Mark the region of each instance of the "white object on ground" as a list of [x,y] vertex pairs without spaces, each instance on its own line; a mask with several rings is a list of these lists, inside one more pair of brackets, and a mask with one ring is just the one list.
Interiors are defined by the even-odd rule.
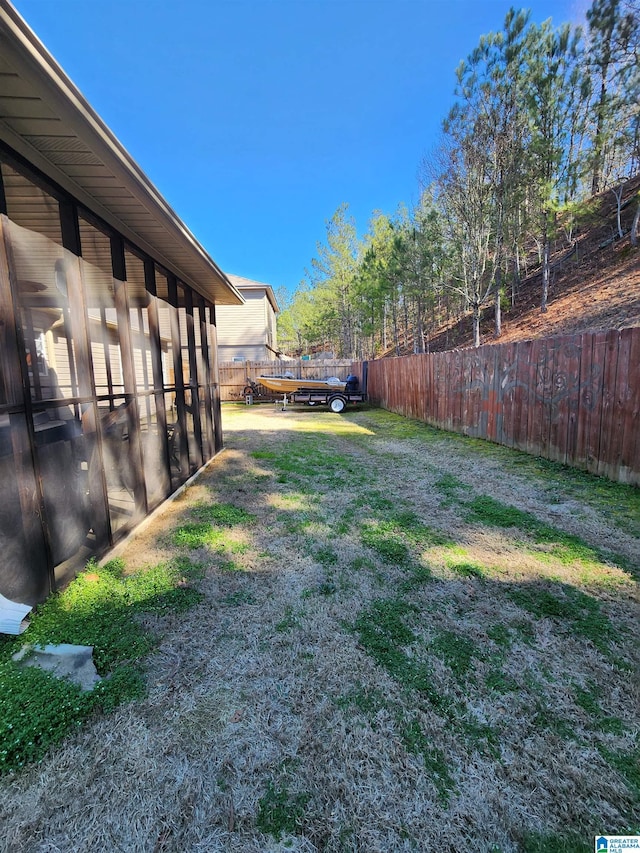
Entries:
[[23,621],[32,608],[31,605],[15,602],[7,598],[0,594],[0,633],[17,635],[23,632],[27,626]]

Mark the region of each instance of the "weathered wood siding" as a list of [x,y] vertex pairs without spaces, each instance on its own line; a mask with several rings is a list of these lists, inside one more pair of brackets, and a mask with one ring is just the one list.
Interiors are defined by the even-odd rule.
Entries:
[[[482,438],[627,483],[640,484],[640,327],[487,346],[476,349],[368,361],[368,394],[370,401],[389,410],[424,421],[438,427]],[[362,368],[353,370],[362,376]]]
[[278,375],[290,372],[297,377],[304,377],[310,379],[324,379],[335,375],[344,380],[351,370],[351,362],[347,360],[324,360],[306,361],[298,360],[227,362],[219,362],[220,390],[222,401],[237,401],[243,397],[243,390],[247,382],[247,377],[255,382],[259,380],[260,375]]

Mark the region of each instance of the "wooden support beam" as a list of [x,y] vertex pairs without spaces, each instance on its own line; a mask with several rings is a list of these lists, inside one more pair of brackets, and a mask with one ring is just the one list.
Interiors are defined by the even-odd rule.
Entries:
[[6,196],[4,186],[4,181],[2,171],[2,165],[0,162],[0,215],[8,215],[8,211],[7,207]]
[[193,419],[194,439],[196,450],[196,468],[200,468],[204,462],[204,457],[202,443],[202,433],[200,411],[199,388],[195,339],[193,293],[190,287],[185,286],[184,291],[189,365],[191,409]]
[[136,517],[141,517],[147,514],[148,509],[144,476],[140,428],[140,421],[136,388],[133,348],[126,278],[126,270],[124,242],[118,235],[111,235],[111,255],[114,274],[114,294],[118,328],[125,394],[129,452],[135,505]]
[[77,208],[75,202],[71,199],[59,200],[59,209],[62,240],[63,246],[77,256],[81,256],[81,245],[80,232]]
[[202,360],[204,371],[204,375],[201,380],[204,386],[205,402],[205,424],[207,444],[207,450],[206,454],[207,458],[211,458],[214,454],[215,450],[215,441],[213,419],[213,403],[211,389],[212,379],[208,337],[209,331],[207,321],[207,311],[204,298],[197,295],[197,303],[199,317]]
[[167,279],[170,310],[171,337],[174,362],[175,392],[178,423],[178,454],[181,470],[181,479],[186,479],[189,474],[189,463],[184,381],[178,306],[178,290],[176,276],[169,275]]
[[171,457],[168,438],[166,412],[164,398],[164,386],[162,366],[162,352],[155,267],[153,260],[146,256],[144,264],[145,287],[148,298],[147,302],[149,326],[149,339],[151,350],[152,371],[157,423],[159,434],[162,438],[163,458],[167,484],[165,492],[167,497],[171,491]]

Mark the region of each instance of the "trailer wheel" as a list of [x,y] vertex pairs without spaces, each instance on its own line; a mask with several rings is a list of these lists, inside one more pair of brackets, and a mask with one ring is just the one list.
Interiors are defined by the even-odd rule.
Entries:
[[346,399],[342,396],[338,395],[333,395],[335,396],[330,397],[328,403],[330,410],[335,413],[339,413],[343,412],[345,408],[347,403]]

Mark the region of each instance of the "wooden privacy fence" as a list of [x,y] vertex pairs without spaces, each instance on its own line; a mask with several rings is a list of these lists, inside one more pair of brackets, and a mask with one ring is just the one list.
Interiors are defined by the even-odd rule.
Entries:
[[291,373],[296,377],[303,377],[309,379],[324,379],[335,375],[344,380],[351,370],[351,361],[331,359],[319,360],[307,360],[298,359],[289,361],[280,360],[231,362],[223,362],[219,364],[219,384],[222,401],[237,401],[243,398],[243,391],[248,378],[254,381],[258,381],[260,375],[281,375],[287,372]]
[[621,482],[640,484],[640,328],[625,329],[479,347],[475,349],[409,356],[368,362],[368,398],[374,403],[395,412],[424,421],[438,427],[481,438],[593,472]]

